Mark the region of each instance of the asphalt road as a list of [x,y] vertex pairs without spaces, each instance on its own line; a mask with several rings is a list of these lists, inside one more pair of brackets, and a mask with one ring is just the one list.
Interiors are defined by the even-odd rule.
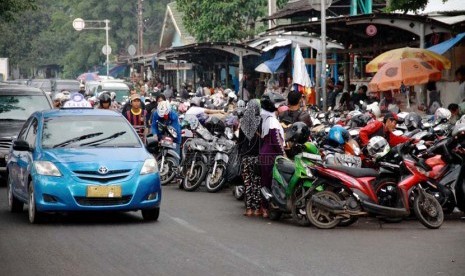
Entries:
[[243,204],[235,200],[229,190],[215,195],[202,192],[189,193],[179,190],[172,185],[164,188],[161,217],[157,223],[143,223],[140,213],[108,213],[51,216],[43,225],[29,225],[26,210],[21,214],[10,214],[7,209],[5,188],[0,188],[0,275],[284,275],[465,275],[465,221],[458,218],[450,219],[438,230],[428,230],[416,221],[409,221],[398,224],[379,224],[376,219],[362,219],[351,227],[326,230],[295,226],[290,219],[277,222],[256,218],[243,217]]

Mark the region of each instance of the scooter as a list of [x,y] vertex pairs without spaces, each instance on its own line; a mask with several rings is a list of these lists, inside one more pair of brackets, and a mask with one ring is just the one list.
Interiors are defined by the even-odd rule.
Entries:
[[177,137],[177,133],[175,129],[171,126],[167,126],[160,122],[158,124],[158,128],[161,133],[164,133],[158,147],[158,153],[156,156],[157,162],[159,165],[159,173],[160,177],[161,185],[166,185],[170,183],[176,176],[179,165],[181,159],[179,155],[176,151],[177,146],[174,141]]
[[[307,204],[306,212],[310,222],[318,228],[325,229],[334,228],[343,219],[360,216],[373,215],[380,217],[395,218],[410,216],[411,210],[411,205],[416,216],[425,227],[432,229],[437,229],[443,224],[444,214],[441,205],[435,197],[424,190],[420,183],[427,181],[428,177],[422,173],[423,164],[407,153],[411,150],[411,142],[407,142],[400,151],[403,159],[402,164],[411,174],[400,181],[397,186],[398,195],[396,207],[385,206],[380,204],[373,186],[379,175],[377,171],[370,169],[351,168],[334,166],[315,166],[314,171],[318,178],[314,185],[325,190],[313,194]],[[434,165],[433,170],[438,169]]]
[[294,161],[282,156],[277,157],[273,169],[273,177],[271,189],[262,186],[261,191],[263,196],[269,203],[269,216],[271,220],[279,220],[284,213],[290,213],[295,221],[300,225],[310,225],[305,212],[306,204],[306,200],[303,196],[306,190],[310,189],[313,185],[313,178],[309,168],[316,161],[321,161],[321,157],[318,148],[312,143],[308,142],[304,145],[297,144],[293,145],[293,150],[300,149],[300,153],[294,156]]

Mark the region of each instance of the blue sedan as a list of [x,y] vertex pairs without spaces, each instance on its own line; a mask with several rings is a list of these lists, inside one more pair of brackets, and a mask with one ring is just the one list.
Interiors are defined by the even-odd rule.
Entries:
[[27,121],[13,143],[7,164],[8,182],[7,187],[10,212],[22,212],[24,203],[28,205],[29,222],[36,223],[42,219],[45,212],[95,211],[142,211],[143,219],[153,221],[158,219],[162,194],[156,160],[146,149],[134,129],[122,115],[112,111],[88,109],[62,109],[34,113]]

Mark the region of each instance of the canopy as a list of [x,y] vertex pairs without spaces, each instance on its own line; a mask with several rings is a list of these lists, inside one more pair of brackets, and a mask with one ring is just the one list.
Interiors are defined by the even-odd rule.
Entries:
[[255,68],[255,71],[260,72],[267,73],[271,73],[271,74],[276,72],[286,57],[290,49],[289,47],[284,47],[286,48],[280,48],[276,53],[274,58],[270,60],[266,61]]
[[458,43],[465,37],[465,33],[460,33],[462,34],[459,34],[454,38],[448,40],[433,46],[427,49],[438,54],[443,54],[453,47]]

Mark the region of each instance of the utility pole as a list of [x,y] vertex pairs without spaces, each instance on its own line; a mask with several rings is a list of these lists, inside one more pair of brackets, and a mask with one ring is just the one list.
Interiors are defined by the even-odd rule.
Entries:
[[138,16],[138,53],[140,56],[143,55],[143,0],[138,0],[138,6],[137,10]]
[[[270,16],[277,12],[277,1],[275,0],[268,0],[268,15]],[[269,29],[275,27],[275,22],[274,24],[273,20],[269,20]]]

